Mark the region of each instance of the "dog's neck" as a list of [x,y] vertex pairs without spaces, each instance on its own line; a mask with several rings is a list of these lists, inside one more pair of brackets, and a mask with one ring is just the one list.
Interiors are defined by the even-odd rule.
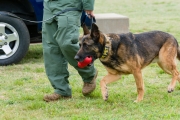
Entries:
[[108,56],[110,45],[109,44],[109,40],[107,36],[108,35],[103,34],[104,38],[104,45],[102,54],[100,58],[100,59],[104,59]]

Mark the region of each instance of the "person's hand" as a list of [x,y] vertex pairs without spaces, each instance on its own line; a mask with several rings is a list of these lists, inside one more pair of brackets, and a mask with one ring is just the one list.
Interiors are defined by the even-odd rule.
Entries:
[[95,17],[93,11],[91,10],[86,10],[84,11],[88,14],[89,18],[94,17]]

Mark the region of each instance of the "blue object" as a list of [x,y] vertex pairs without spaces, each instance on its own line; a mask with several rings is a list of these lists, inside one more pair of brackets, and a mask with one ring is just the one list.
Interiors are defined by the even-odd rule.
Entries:
[[[42,21],[43,17],[43,1],[45,0],[29,0],[34,9],[35,15],[36,15],[37,21]],[[42,23],[38,23],[38,31],[41,31],[42,29]]]
[[91,29],[92,22],[93,23],[97,22],[95,21],[97,20],[93,17],[89,18],[87,14],[86,15],[85,11],[82,12],[81,21],[81,25],[84,24],[89,28],[87,29]]

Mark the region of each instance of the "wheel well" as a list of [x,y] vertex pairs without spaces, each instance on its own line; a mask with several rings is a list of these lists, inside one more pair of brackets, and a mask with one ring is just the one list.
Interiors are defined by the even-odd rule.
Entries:
[[31,5],[28,0],[1,0],[0,5],[0,11],[5,11],[10,12],[17,15],[32,15],[30,16],[34,15],[34,11]]
[[[31,4],[28,0],[1,0],[0,5],[0,11],[6,11],[14,14],[24,19],[35,21],[36,21],[36,16],[33,8]],[[25,21],[24,22],[26,25],[29,31],[31,39],[32,38],[38,36],[39,36],[38,30],[37,28],[37,24]]]

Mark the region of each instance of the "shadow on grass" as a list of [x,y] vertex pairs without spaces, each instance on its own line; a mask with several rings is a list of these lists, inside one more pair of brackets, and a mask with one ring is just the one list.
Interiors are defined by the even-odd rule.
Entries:
[[38,44],[31,44],[27,53],[23,59],[20,63],[20,64],[25,63],[37,62],[40,63],[38,62],[43,62],[43,53],[42,44],[40,43],[36,43]]

